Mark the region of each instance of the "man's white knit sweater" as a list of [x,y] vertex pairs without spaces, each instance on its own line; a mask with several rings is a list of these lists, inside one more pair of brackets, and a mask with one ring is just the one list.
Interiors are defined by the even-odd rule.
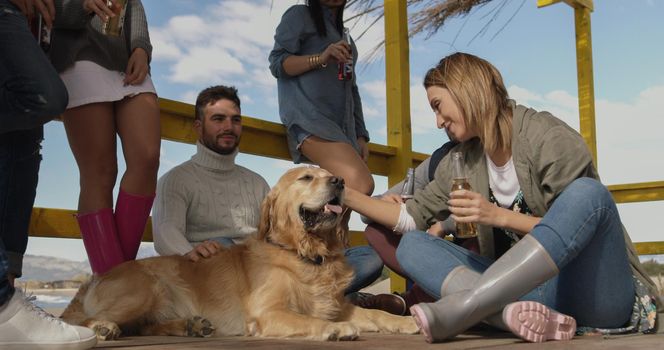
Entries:
[[260,205],[270,189],[266,181],[259,175],[235,163],[237,151],[229,155],[222,155],[215,153],[199,142],[197,146],[197,152],[191,159],[172,169],[161,177],[158,182],[155,202],[152,214],[153,236],[156,250],[160,255],[186,254],[197,244],[214,237],[222,237],[231,238],[236,242],[242,241],[246,236],[256,232],[260,216]]

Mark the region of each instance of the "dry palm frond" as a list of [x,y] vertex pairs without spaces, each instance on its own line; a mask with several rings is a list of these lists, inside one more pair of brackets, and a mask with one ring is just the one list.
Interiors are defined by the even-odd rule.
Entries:
[[[451,18],[468,16],[470,12],[491,2],[497,4],[482,18],[486,18],[486,23],[470,41],[487,32],[490,25],[494,23],[506,7],[514,3],[510,0],[407,0],[407,6],[410,12],[409,19],[409,38],[425,32],[427,38],[438,32]],[[354,21],[363,17],[375,17],[374,24],[384,16],[383,1],[373,0],[348,0],[347,6],[354,9],[356,13],[354,16],[348,17],[346,21]],[[522,0],[518,8],[494,35],[492,39],[506,27],[526,1]],[[382,48],[384,42],[380,42],[374,49],[373,56]],[[361,38],[362,34],[356,38]]]

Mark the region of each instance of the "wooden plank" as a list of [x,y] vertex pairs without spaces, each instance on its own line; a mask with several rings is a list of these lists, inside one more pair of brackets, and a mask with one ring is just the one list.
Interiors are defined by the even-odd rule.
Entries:
[[548,6],[561,2],[563,0],[537,0],[537,6],[538,8],[542,8]]
[[608,188],[611,192],[614,199],[617,203],[625,203],[640,202],[664,200],[664,181],[659,181],[657,182],[651,182],[627,184],[613,185],[608,186]]
[[638,255],[653,255],[664,254],[664,241],[656,241],[654,242],[635,242],[634,245]]
[[[34,237],[57,238],[70,238],[81,239],[80,230],[75,217],[76,211],[72,210],[51,208],[45,208],[33,207],[31,219],[28,230],[30,236]],[[153,242],[151,218],[148,218],[142,241],[149,242]]]
[[598,166],[597,151],[596,141],[594,85],[593,74],[592,45],[591,34],[591,22],[590,16],[591,10],[586,7],[578,6],[574,8],[575,17],[576,39],[577,63],[578,93],[578,97],[580,121],[580,132],[589,148],[597,169]]

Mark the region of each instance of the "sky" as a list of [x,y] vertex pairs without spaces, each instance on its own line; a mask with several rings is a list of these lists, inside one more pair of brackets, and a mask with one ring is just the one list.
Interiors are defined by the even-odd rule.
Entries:
[[[538,9],[535,0],[494,0],[464,18],[450,20],[442,30],[430,36],[420,35],[410,40],[410,90],[413,150],[428,154],[447,140],[443,131],[436,128],[434,117],[421,84],[424,73],[443,57],[457,51],[472,53],[488,60],[501,71],[510,96],[519,103],[540,110],[547,110],[577,130],[579,126],[574,21],[574,9],[563,3]],[[664,20],[664,0],[602,0],[594,2],[595,8],[591,16],[599,172],[604,184],[609,185],[664,180],[664,111]],[[276,81],[269,71],[267,58],[273,44],[274,31],[284,11],[300,1],[292,0],[143,0],[148,19],[153,50],[151,68],[152,78],[160,97],[191,103],[201,89],[216,84],[233,85],[239,89],[244,115],[279,123]],[[372,56],[375,45],[383,39],[384,23],[379,21],[360,38],[369,21],[346,23],[356,41],[360,58],[356,72],[367,127],[374,143],[386,144],[385,107],[385,67],[382,52]],[[46,125],[40,178],[35,207],[76,209],[78,196],[78,172],[61,122],[52,122]],[[664,241],[664,201],[618,205],[621,217],[634,242]],[[26,254],[54,256],[83,261],[86,257],[82,242],[75,239],[55,239],[31,237]],[[259,173],[272,185],[293,164],[289,162],[241,154],[236,162]],[[159,176],[178,164],[189,159],[196,149],[193,145],[162,141]],[[377,194],[386,190],[386,178],[374,175]],[[355,216],[351,223],[351,229],[362,230],[362,226]],[[120,163],[120,175],[125,167]],[[349,9],[346,18],[354,13]]]

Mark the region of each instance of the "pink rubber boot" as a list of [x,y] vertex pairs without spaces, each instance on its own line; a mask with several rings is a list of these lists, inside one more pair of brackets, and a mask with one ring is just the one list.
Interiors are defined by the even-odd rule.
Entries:
[[128,193],[120,189],[116,205],[115,214],[115,221],[117,226],[119,239],[124,256],[124,261],[135,260],[137,253],[153,203],[155,196],[143,196]]
[[76,215],[86,251],[93,273],[98,274],[104,274],[115,266],[124,262],[124,257],[119,242],[113,212],[111,208],[104,208],[95,212]]

